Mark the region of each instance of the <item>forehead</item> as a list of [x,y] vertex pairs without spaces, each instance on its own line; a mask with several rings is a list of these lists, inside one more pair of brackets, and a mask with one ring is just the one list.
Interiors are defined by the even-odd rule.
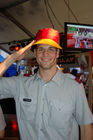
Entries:
[[45,44],[38,44],[37,47],[48,48],[52,47],[55,48],[55,47]]

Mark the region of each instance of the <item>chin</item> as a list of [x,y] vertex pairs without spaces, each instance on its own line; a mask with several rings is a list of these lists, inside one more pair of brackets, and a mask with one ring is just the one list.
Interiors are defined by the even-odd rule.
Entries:
[[41,69],[48,70],[50,69],[54,66],[52,65],[45,65],[40,67],[43,68]]

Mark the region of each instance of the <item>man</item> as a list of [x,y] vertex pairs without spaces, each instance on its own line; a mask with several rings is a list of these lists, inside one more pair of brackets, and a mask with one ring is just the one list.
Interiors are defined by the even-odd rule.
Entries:
[[5,133],[5,127],[6,125],[3,114],[3,113],[0,105],[0,139],[4,137]]
[[23,77],[21,76],[9,78],[0,78],[0,93],[2,98],[6,96],[7,97],[13,96],[15,100],[16,104],[17,116],[18,123],[20,134],[22,140],[79,140],[78,126],[80,126],[81,134],[81,140],[93,140],[93,125],[92,127],[93,120],[93,116],[90,110],[86,99],[84,90],[82,86],[72,78],[69,76],[67,76],[57,69],[57,59],[59,56],[59,50],[62,49],[59,43],[59,33],[55,30],[50,28],[46,28],[38,31],[36,35],[36,41],[31,42],[28,46],[9,56],[0,66],[0,75],[2,75],[5,70],[14,62],[19,59],[22,59],[26,53],[31,47],[34,48],[34,52],[39,66],[38,72],[34,75],[30,77]]

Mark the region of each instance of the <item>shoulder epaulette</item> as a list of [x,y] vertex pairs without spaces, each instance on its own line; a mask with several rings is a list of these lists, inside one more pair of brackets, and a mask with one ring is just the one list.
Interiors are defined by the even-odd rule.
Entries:
[[82,83],[81,80],[80,80],[76,77],[75,76],[75,81],[77,81],[80,85]]
[[73,80],[74,80],[80,84],[82,83],[81,80],[78,80],[80,79],[71,74],[65,74],[66,76],[67,77]]

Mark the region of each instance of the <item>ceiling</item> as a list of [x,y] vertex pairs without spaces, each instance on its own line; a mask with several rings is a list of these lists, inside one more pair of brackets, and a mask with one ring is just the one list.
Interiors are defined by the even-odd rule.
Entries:
[[[64,32],[64,22],[73,22],[77,23],[92,24],[93,26],[93,0],[77,0],[79,1],[71,0],[0,0],[0,48],[4,50],[9,53],[13,53],[9,51],[9,46],[15,42],[18,42],[26,40],[26,41],[30,39],[31,41],[34,38],[36,33],[39,29],[47,27],[51,27],[56,29],[60,32]],[[28,57],[34,57],[33,53],[30,51],[27,56]]]

